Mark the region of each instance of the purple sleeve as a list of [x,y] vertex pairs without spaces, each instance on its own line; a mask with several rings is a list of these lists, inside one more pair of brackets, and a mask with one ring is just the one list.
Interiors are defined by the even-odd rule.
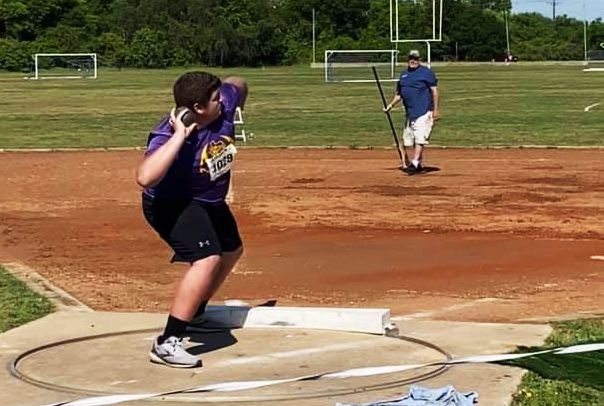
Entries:
[[151,133],[149,136],[148,144],[147,148],[145,152],[145,156],[150,156],[170,139],[169,135]]
[[221,89],[221,95],[224,108],[225,116],[228,121],[234,121],[235,112],[240,102],[240,95],[238,90],[236,86],[232,84],[227,82],[223,82]]
[[155,127],[149,134],[147,142],[147,148],[144,156],[148,156],[153,153],[163,145],[170,139],[172,132],[172,128],[170,124],[170,117],[171,116],[167,115],[159,121]]

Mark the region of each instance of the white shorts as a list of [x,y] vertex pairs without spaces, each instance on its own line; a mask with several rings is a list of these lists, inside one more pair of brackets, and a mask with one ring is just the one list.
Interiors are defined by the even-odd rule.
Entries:
[[410,120],[406,121],[406,126],[403,133],[403,141],[405,146],[422,145],[428,144],[429,139],[432,127],[433,127],[433,112],[430,111],[414,120]]

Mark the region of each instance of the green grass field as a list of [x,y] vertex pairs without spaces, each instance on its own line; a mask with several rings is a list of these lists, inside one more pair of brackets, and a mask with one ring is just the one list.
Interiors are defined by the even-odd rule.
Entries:
[[25,284],[10,274],[0,266],[0,333],[19,326],[53,312],[53,305],[49,300],[36,293],[29,290]]
[[[453,146],[575,145],[582,146],[604,146],[601,130],[604,126],[604,74],[597,72],[583,72],[579,66],[487,66],[434,67],[439,79],[441,119],[435,127],[432,140],[433,145]],[[4,96],[0,101],[0,148],[67,147],[117,147],[144,146],[148,131],[172,106],[171,85],[180,74],[193,68],[162,70],[114,70],[100,68],[98,80],[49,80],[29,81],[16,74],[0,74],[0,85]],[[255,136],[247,145],[268,146],[388,146],[394,144],[387,121],[381,111],[382,103],[375,83],[325,83],[323,70],[300,66],[250,69],[208,69],[219,76],[238,75],[246,77],[250,86],[250,94],[244,116],[246,133],[254,132]],[[404,117],[400,108],[392,114],[399,133]],[[383,87],[388,100],[393,94],[393,82],[384,82]],[[597,103],[602,103],[585,113],[584,108]]]
[[[492,146],[547,145],[603,146],[604,110],[604,73],[584,73],[579,66],[518,66],[437,67],[441,100],[441,119],[434,128],[432,144],[444,146]],[[188,68],[165,70],[99,70],[99,80],[59,80],[27,81],[14,74],[0,74],[0,85],[3,97],[0,101],[0,148],[119,147],[144,146],[149,129],[173,106],[171,87],[174,80]],[[248,78],[250,94],[245,111],[245,130],[256,134],[246,145],[267,146],[342,146],[357,147],[394,145],[386,117],[381,113],[382,103],[375,83],[324,83],[324,70],[300,66],[259,69],[208,69],[219,76],[238,75]],[[514,401],[514,406],[581,405],[603,405],[604,397],[600,379],[582,376],[577,379],[561,380],[527,363],[524,367],[537,371],[527,375]],[[30,296],[26,288],[0,269],[0,333],[51,311],[51,305],[35,295]],[[604,327],[599,323],[595,334],[590,324],[579,323],[558,326],[548,345],[567,345],[604,338]],[[402,110],[398,109],[393,114],[400,136],[403,117]],[[394,84],[386,81],[383,85],[388,100],[392,95]],[[576,360],[568,358],[568,369],[575,368]],[[561,339],[562,334],[570,334],[569,339]],[[584,109],[599,103],[588,112]]]
[[[522,367],[530,371],[525,376],[511,406],[600,406],[604,404],[604,352],[598,352],[560,355],[547,354],[508,362],[506,364]],[[593,343],[600,343],[604,341],[604,319],[568,321],[553,324],[553,331],[545,346],[537,348],[525,348],[520,352],[529,352],[575,345]]]

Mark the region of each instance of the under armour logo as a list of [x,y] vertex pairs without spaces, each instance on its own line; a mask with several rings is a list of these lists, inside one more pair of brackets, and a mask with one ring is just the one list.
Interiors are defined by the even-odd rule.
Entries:
[[210,246],[210,242],[211,241],[207,240],[204,242],[205,241],[200,241],[199,243],[199,247],[202,248],[207,245],[208,246]]

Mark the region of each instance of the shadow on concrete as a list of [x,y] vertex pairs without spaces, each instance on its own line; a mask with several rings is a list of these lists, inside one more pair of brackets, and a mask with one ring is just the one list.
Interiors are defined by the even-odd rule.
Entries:
[[230,329],[210,330],[203,332],[196,332],[188,333],[189,343],[193,344],[197,344],[187,349],[187,351],[194,355],[198,355],[208,353],[223,348],[231,346],[237,343],[237,339],[233,335]]
[[[189,342],[193,344],[199,344],[188,348],[188,351],[194,355],[198,355],[207,353],[236,344],[238,340],[232,335],[231,331],[242,326],[248,313],[251,308],[241,307],[238,308],[238,322],[234,325],[227,325],[221,324],[212,319],[213,307],[209,307],[206,313],[208,320],[199,327],[192,326],[188,327],[185,336],[189,338]],[[276,306],[277,300],[269,300],[257,306],[268,307]]]

